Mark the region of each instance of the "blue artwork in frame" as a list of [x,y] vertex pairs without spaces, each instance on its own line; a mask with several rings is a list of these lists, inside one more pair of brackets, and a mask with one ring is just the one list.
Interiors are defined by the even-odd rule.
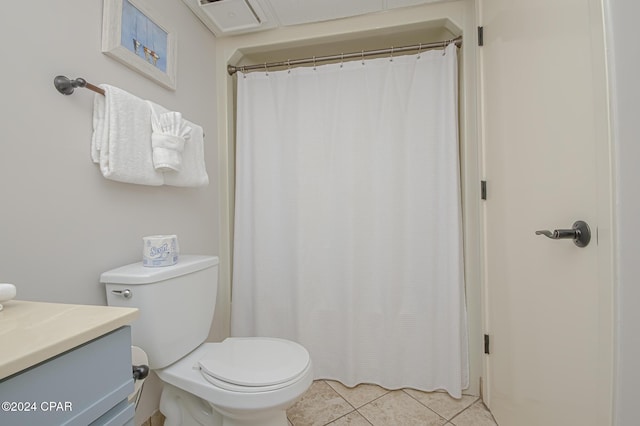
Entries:
[[167,72],[167,40],[168,34],[160,27],[127,0],[123,0],[122,8],[121,41],[122,45],[137,56],[161,70],[163,72]]
[[170,25],[163,21],[157,13],[146,0],[104,0],[102,52],[107,55],[171,90],[176,90],[177,52],[177,35]]

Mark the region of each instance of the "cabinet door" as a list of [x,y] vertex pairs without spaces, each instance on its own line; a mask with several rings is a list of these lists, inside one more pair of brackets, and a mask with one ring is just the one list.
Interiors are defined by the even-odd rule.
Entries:
[[0,382],[0,401],[6,401],[13,405],[3,405],[0,415],[0,426],[50,426],[55,425],[86,426],[98,420],[97,424],[109,424],[110,412],[125,424],[134,413],[133,407],[129,408],[127,397],[134,389],[131,365],[131,346],[130,327],[126,326],[19,373]]

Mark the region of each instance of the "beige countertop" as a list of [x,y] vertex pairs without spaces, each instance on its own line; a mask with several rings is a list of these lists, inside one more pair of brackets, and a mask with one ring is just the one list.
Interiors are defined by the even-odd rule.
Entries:
[[138,309],[117,307],[47,303],[14,300],[3,303],[4,308],[0,313],[0,380],[119,328],[134,321],[138,315]]

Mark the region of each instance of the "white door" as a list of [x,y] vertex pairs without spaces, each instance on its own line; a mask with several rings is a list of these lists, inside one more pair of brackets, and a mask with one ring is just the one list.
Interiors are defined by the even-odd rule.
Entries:
[[[480,0],[480,21],[484,29],[484,46],[480,47],[483,121],[484,167],[489,196],[484,205],[486,249],[486,329],[490,337],[490,355],[486,356],[485,399],[501,426],[606,426],[611,424],[612,372],[612,260],[609,144],[606,81],[601,2],[596,0]],[[587,221],[593,233],[591,244],[580,249],[570,240],[552,240],[534,233],[538,230],[568,228],[577,220]]]

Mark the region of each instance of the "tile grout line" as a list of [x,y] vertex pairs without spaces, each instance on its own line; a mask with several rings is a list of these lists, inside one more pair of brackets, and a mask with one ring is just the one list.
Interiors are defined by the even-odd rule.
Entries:
[[357,410],[355,411],[358,412],[358,413],[369,425],[374,426],[373,423],[371,423],[367,417],[366,417],[361,413]]
[[[363,414],[359,412],[359,409],[388,394],[390,391],[385,389],[385,393],[363,404],[359,407],[355,407],[355,405],[351,403],[344,397],[325,380],[324,382],[349,405],[354,408],[354,410],[342,416],[341,418],[353,413],[354,412],[358,413],[369,425],[374,426]],[[334,420],[337,421],[340,418]],[[332,422],[328,423],[329,424]]]
[[338,420],[339,419],[344,417],[354,412],[357,412],[357,408],[343,397],[341,394],[328,383],[327,384],[327,380],[323,380],[321,381],[325,384],[340,398],[353,409],[353,410],[337,418],[332,420],[324,425],[325,426],[326,426]]
[[409,396],[412,399],[438,416],[443,419],[448,423],[452,419],[460,413],[468,408],[468,406],[450,419],[445,418],[444,416],[437,412],[433,409],[420,401],[404,390],[406,388],[403,388],[402,391],[405,395]]
[[334,422],[354,412],[357,412],[357,409],[348,401],[327,383],[327,384],[338,396],[340,398],[352,408],[352,410],[337,418],[332,420],[324,425],[325,426],[329,425]]
[[368,405],[387,395],[393,391],[383,388],[381,389],[385,389],[385,393],[375,398],[364,404],[363,404],[358,408],[356,408],[356,412],[363,418],[372,426],[374,426],[364,414],[360,413],[359,409]]
[[350,402],[327,382],[327,380],[321,380],[330,388],[343,400],[350,406],[354,409],[353,410],[325,424],[324,426],[330,425],[332,423],[355,412],[359,414],[369,425],[374,426],[362,413],[360,413],[359,409],[387,395],[392,391],[387,389],[380,387],[385,390],[385,393],[375,398],[374,398],[358,407],[354,407],[356,406]]
[[358,411],[358,409],[355,409],[349,412],[323,425],[324,426],[330,425],[332,423],[336,422],[336,421],[345,417],[349,415],[354,413],[358,413],[369,425],[374,426],[367,418]]
[[356,408],[356,410],[358,410],[363,407],[387,395],[393,391],[387,390],[385,389],[386,392],[383,394],[371,400],[366,403],[361,405],[360,407]]
[[[451,422],[456,418],[460,416],[463,412],[469,409],[473,406],[479,403],[483,405],[484,410],[486,410],[489,414],[490,415],[493,422],[496,426],[498,426],[498,424],[490,410],[488,409],[484,403],[481,398],[477,398],[477,400],[468,407],[463,410],[450,419],[450,423]],[[455,426],[454,422],[453,425]]]

